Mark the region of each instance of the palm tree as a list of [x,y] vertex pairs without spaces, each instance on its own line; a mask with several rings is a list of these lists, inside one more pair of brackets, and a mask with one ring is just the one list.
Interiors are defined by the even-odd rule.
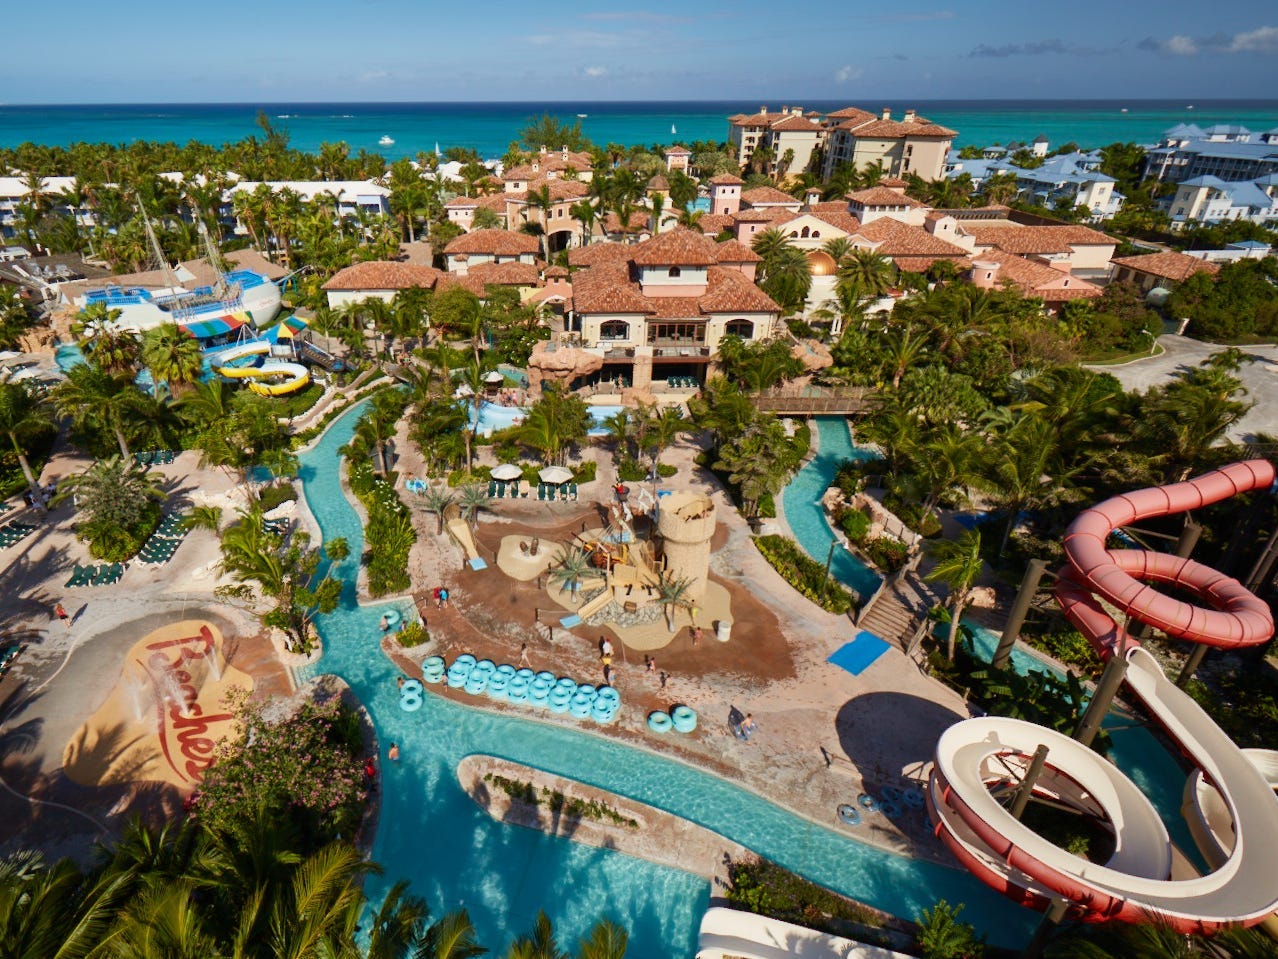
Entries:
[[506,959],[568,959],[568,955],[558,947],[552,923],[544,912],[539,910],[533,929],[530,933],[516,939],[507,952]]
[[[527,205],[530,210],[534,209],[540,212],[540,230],[542,259],[547,259],[549,254],[548,245],[548,236],[550,224],[550,215],[555,203],[548,185],[544,184],[536,190],[531,189],[527,191]],[[527,225],[532,225],[530,220]]]
[[962,614],[967,604],[972,588],[982,572],[981,539],[979,530],[966,530],[955,540],[938,540],[930,549],[936,564],[926,577],[930,581],[942,581],[950,588],[950,626],[947,639],[947,659],[953,663]]
[[93,542],[115,543],[121,533],[135,534],[150,521],[149,531],[158,519],[158,509],[153,505],[165,499],[160,480],[130,458],[110,457],[93,463],[83,471],[63,479],[52,501],[57,503],[74,496],[77,511],[87,517],[76,532]]
[[444,515],[449,506],[457,502],[457,497],[445,487],[428,486],[421,496],[420,502],[425,510],[436,515],[438,522],[437,535],[442,535],[444,530]]
[[628,934],[624,927],[604,918],[593,927],[588,937],[580,942],[578,951],[579,959],[624,959],[628,943]]
[[912,325],[907,325],[904,329],[896,331],[886,339],[882,345],[892,376],[892,389],[899,388],[902,378],[927,347],[928,343],[926,335]]
[[549,570],[549,579],[551,583],[569,591],[571,600],[575,603],[584,580],[597,578],[602,574],[594,564],[589,553],[574,546],[563,546]]
[[24,381],[0,383],[0,433],[7,437],[13,449],[28,486],[33,503],[42,511],[47,511],[44,496],[27,456],[28,444],[38,435],[48,431],[52,426],[47,403],[42,393]]
[[581,241],[581,247],[588,246],[593,235],[593,228],[599,217],[599,207],[588,198],[584,198],[569,208],[569,215],[580,223],[582,228]]
[[119,373],[134,370],[138,358],[140,344],[137,336],[132,330],[118,328],[117,323],[122,314],[120,310],[107,308],[104,303],[93,303],[86,307],[72,324],[71,330],[79,338],[79,342],[91,363],[108,372]]
[[690,609],[695,604],[691,592],[695,581],[690,577],[676,577],[664,570],[660,575],[655,587],[658,597],[662,603],[668,629],[672,634],[675,630],[674,613],[677,608]]
[[1065,483],[1072,471],[1059,462],[1059,446],[1052,425],[1041,417],[1030,413],[1022,413],[1014,416],[982,458],[986,468],[981,480],[991,498],[1008,514],[998,554],[1001,559],[1021,511],[1047,500]]
[[444,915],[427,929],[414,959],[474,959],[488,951],[476,941],[474,928],[466,909]]
[[662,409],[660,413],[650,419],[645,445],[652,451],[654,472],[659,466],[661,454],[672,445],[679,435],[687,430],[690,425],[681,408],[676,406],[669,406]]
[[134,383],[130,374],[112,374],[89,363],[69,370],[63,383],[53,389],[52,398],[55,408],[63,415],[70,416],[76,426],[94,431],[103,430],[113,435],[122,456],[127,459],[131,456],[127,436],[145,424],[145,417],[153,411],[146,397]]
[[[812,317],[830,321],[830,333],[832,337],[839,337],[845,329],[849,329],[855,324],[864,327],[866,318],[866,308],[867,302],[860,289],[852,284],[835,283],[832,297],[824,301],[814,313]],[[830,243],[839,242],[833,239]]]
[[460,488],[459,493],[458,504],[462,515],[473,531],[477,526],[479,513],[484,510],[491,509],[491,504],[487,492],[480,484],[468,484]]
[[851,284],[865,296],[871,298],[882,296],[892,285],[896,278],[896,269],[890,260],[875,251],[854,249],[850,254],[839,261],[838,283],[843,284]]
[[175,323],[165,323],[144,332],[142,339],[141,357],[144,364],[151,372],[153,380],[157,387],[160,382],[166,382],[171,393],[178,396],[188,387],[199,380],[203,372],[202,352],[197,340]]

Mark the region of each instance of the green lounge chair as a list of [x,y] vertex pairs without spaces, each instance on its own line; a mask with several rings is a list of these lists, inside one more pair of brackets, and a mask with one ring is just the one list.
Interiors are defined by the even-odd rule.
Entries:
[[77,563],[74,567],[72,575],[65,585],[68,588],[74,588],[86,585],[90,581],[93,570],[93,567],[84,567]]
[[496,492],[497,486],[496,481],[490,479],[488,489],[488,494],[490,498],[496,497]]
[[570,498],[575,502],[578,498],[578,487],[577,483],[573,482],[568,484]]

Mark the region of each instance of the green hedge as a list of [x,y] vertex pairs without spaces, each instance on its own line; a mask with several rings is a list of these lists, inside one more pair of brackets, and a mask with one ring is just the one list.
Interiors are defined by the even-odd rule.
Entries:
[[884,923],[878,914],[789,872],[765,859],[745,862],[733,862],[729,868],[730,884],[726,898],[735,905],[751,912],[832,934],[847,934],[837,921],[858,923],[865,926],[882,927]]
[[[827,611],[838,614],[845,614],[853,608],[855,601],[851,593],[833,578],[826,576],[823,564],[817,562],[807,555],[794,541],[778,535],[765,535],[752,538],[762,555],[795,589]],[[824,599],[821,593],[824,582]]]

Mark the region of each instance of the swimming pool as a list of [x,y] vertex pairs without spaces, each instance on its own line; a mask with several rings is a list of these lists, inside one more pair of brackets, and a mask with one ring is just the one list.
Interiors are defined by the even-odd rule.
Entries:
[[[506,406],[484,401],[479,408],[477,419],[473,405],[470,409],[469,416],[471,424],[479,435],[488,437],[495,431],[499,431],[515,425],[527,415],[527,408],[516,406]],[[593,437],[607,435],[608,431],[604,424],[609,417],[621,411],[623,407],[614,405],[606,406],[588,406],[594,424],[588,431],[588,435]]]
[[[709,885],[698,877],[616,853],[497,823],[476,807],[456,783],[455,766],[467,754],[486,753],[568,776],[673,812],[743,844],[812,879],[899,915],[911,916],[940,898],[968,904],[964,916],[1002,945],[1021,946],[1036,919],[959,870],[898,856],[790,814],[753,794],[690,766],[599,737],[528,718],[494,714],[429,695],[416,713],[400,711],[395,667],[378,650],[380,606],[357,606],[354,585],[363,544],[360,523],[340,487],[337,450],[349,440],[366,401],[340,416],[314,448],[301,454],[300,477],[308,503],[326,537],[347,536],[351,556],[334,570],[345,581],[340,607],[319,620],[325,654],[304,676],[327,672],[341,676],[367,708],[384,748],[391,740],[401,745],[401,762],[383,764],[381,823],[372,854],[386,872],[368,881],[368,893],[376,903],[397,879],[410,879],[413,892],[426,898],[434,915],[463,906],[469,909],[482,943],[497,952],[530,927],[538,908],[548,911],[564,944],[576,942],[602,914],[629,928],[633,956],[692,955],[698,922],[709,900]],[[406,603],[396,604],[408,617],[414,615]]]
[[[811,420],[816,455],[804,465],[783,491],[782,502],[785,518],[796,540],[806,553],[821,564],[825,563],[832,544],[837,542],[821,504],[821,498],[832,483],[840,465],[847,460],[862,460],[875,458],[875,453],[858,448],[852,442],[847,420],[843,417],[815,417]],[[835,546],[830,572],[840,582],[856,590],[862,600],[869,599],[881,582],[879,575],[841,546]]]

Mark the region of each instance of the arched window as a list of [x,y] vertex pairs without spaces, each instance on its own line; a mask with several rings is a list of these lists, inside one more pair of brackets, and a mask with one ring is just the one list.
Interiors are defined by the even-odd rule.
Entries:
[[821,235],[819,230],[813,230],[811,234],[811,238],[820,238]]
[[790,236],[792,238],[798,238],[798,234],[799,235],[797,231],[791,231]]
[[681,271],[680,267],[676,266],[671,266],[668,270],[668,277],[673,278],[677,278],[681,276]]
[[727,322],[725,332],[729,335],[734,335],[746,340],[753,339],[754,326],[753,322],[743,319],[736,319]]
[[621,321],[608,321],[601,324],[600,331],[600,338],[604,340],[623,340],[629,338],[629,328],[628,323]]
[[805,238],[809,237],[810,233],[810,228],[806,226],[801,229],[801,237]]

